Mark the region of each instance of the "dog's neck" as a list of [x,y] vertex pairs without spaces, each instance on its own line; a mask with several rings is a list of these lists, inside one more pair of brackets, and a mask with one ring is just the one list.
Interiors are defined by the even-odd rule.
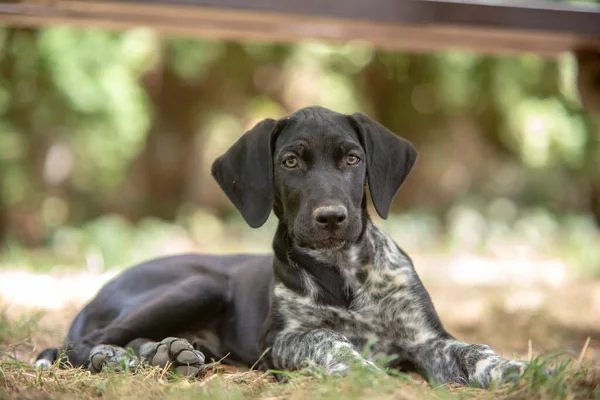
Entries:
[[342,248],[333,250],[314,250],[297,246],[284,223],[280,222],[274,239],[273,246],[275,256],[274,263],[274,271],[276,280],[291,290],[302,295],[315,295],[317,301],[324,304],[348,307],[353,301],[355,292],[367,279],[369,274],[402,267],[408,263],[412,264],[410,260],[398,247],[391,238],[373,224],[368,216],[364,223],[363,231],[356,241],[347,243]]

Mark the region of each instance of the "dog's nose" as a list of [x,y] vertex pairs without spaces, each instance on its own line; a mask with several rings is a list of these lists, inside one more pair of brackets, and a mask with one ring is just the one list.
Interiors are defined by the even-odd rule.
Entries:
[[333,230],[337,228],[346,220],[347,216],[347,211],[346,207],[342,206],[323,206],[325,207],[320,207],[314,210],[313,215],[315,220],[318,225],[325,228],[329,230]]

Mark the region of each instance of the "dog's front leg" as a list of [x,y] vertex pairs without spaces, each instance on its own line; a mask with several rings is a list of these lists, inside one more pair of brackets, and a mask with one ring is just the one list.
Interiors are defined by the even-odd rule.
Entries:
[[388,311],[385,316],[392,321],[399,334],[397,344],[403,359],[410,360],[429,381],[441,384],[453,382],[469,386],[487,387],[494,381],[505,381],[514,380],[520,376],[526,366],[524,362],[507,360],[499,356],[487,345],[468,344],[455,339],[442,325],[429,295],[411,266],[393,270],[392,279],[388,279],[393,283],[391,294],[385,297],[379,306]]
[[524,370],[526,363],[521,361],[509,360],[503,358],[497,354],[487,345],[469,344],[450,338],[432,340],[418,345],[412,355],[415,362],[424,372],[429,380],[440,384],[451,382],[486,388],[493,382],[501,382],[512,381],[518,378]]
[[352,365],[360,365],[373,370],[379,370],[375,365],[361,356],[347,338],[340,334],[326,329],[318,329],[309,331],[284,331],[277,335],[272,347],[272,357],[274,368],[285,370],[295,370],[306,367],[315,366],[322,367],[328,374],[342,374],[348,371]]

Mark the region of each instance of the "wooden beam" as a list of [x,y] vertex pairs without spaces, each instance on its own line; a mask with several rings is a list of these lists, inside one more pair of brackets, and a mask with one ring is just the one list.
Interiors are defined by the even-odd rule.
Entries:
[[8,25],[39,26],[61,24],[109,29],[126,29],[134,27],[150,27],[169,34],[220,38],[228,40],[293,41],[305,39],[317,39],[335,42],[342,42],[355,40],[369,42],[380,48],[414,51],[431,51],[451,49],[468,49],[483,53],[532,53],[550,55],[582,48],[600,52],[600,7],[579,7],[546,2],[520,3],[516,2],[492,3],[465,1],[417,0],[157,0],[114,0],[104,1],[82,0],[15,0],[0,3],[0,22]]

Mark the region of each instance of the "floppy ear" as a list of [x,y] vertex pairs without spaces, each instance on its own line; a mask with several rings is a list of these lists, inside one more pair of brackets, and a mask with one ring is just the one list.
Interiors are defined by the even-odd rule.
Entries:
[[253,228],[257,228],[263,225],[267,220],[273,205],[274,192],[273,187],[273,173],[271,140],[277,124],[277,120],[265,119],[248,131],[223,154],[215,160],[212,166],[212,175],[230,200],[241,213],[246,222]]
[[370,193],[376,210],[381,218],[386,219],[393,199],[396,193],[414,165],[417,157],[417,152],[410,142],[396,135],[379,123],[362,113],[354,113],[351,117],[354,123],[367,156],[367,174]]

